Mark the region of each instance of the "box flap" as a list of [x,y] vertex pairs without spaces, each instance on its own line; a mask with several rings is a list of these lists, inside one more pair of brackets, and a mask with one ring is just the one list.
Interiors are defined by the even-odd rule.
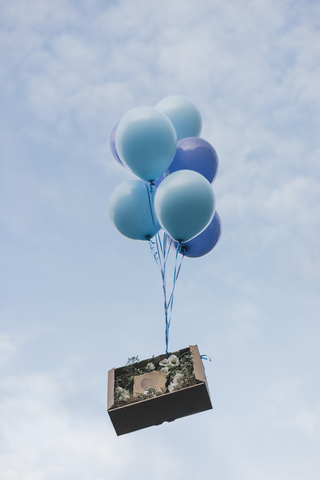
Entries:
[[115,370],[114,368],[108,371],[108,380],[107,399],[107,410],[109,410],[114,404],[114,394],[115,374]]

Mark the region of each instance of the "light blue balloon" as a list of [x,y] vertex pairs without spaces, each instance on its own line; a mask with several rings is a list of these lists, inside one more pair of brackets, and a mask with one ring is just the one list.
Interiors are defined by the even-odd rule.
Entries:
[[192,101],[182,96],[177,95],[166,97],[157,104],[156,108],[167,116],[171,121],[176,131],[177,136],[177,140],[188,137],[196,137],[200,136],[202,125],[202,119],[200,111]]
[[144,182],[140,180],[129,180],[119,185],[111,194],[108,204],[108,214],[111,224],[123,235],[134,240],[148,240],[153,237],[160,228],[155,216],[151,211],[153,207],[154,193],[148,194],[148,190],[149,186]]
[[215,211],[215,198],[213,190],[207,179],[197,172],[189,170],[181,170],[171,174],[164,179],[157,188],[154,200],[154,209],[158,222],[167,234],[180,243],[188,241],[195,237],[205,229],[212,219]]
[[121,160],[132,172],[145,181],[151,181],[159,178],[171,163],[175,155],[176,149],[176,135],[175,130],[171,122],[166,115],[162,113],[154,107],[141,107],[130,110],[122,117],[117,128],[115,140],[116,149]]

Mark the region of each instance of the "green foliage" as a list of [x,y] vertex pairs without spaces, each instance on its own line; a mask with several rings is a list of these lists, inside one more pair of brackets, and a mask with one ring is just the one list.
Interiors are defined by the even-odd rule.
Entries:
[[132,356],[134,357],[129,357],[127,361],[126,366],[128,366],[133,364],[139,362],[139,357],[137,356]]

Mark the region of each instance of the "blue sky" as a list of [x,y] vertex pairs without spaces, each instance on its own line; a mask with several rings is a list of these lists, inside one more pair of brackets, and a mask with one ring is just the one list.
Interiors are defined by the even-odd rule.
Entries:
[[[107,2],[15,0],[1,4],[1,203],[0,418],[0,473],[3,480],[70,480],[97,480],[173,476],[181,480],[190,475],[228,480],[315,480],[319,471],[320,415],[319,374],[320,200],[319,153],[320,9],[318,1],[201,1]],[[112,127],[129,108],[154,104],[172,93],[185,96],[195,101],[203,116],[202,136],[214,146],[221,162],[214,188],[224,233],[215,251],[200,259],[184,259],[176,291],[170,335],[171,351],[194,344],[213,361],[205,363],[214,410],[117,438],[106,413],[105,390],[107,370],[125,364],[128,357],[148,358],[165,351],[161,276],[146,244],[122,237],[109,224],[106,211],[109,194],[121,182],[134,177],[114,162],[107,143]]]

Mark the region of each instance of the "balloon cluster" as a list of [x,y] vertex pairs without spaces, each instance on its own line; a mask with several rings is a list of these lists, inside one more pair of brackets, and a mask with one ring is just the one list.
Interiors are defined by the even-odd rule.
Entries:
[[[170,96],[162,100],[154,107],[135,108],[126,113],[113,129],[110,138],[110,149],[116,161],[122,166],[138,176],[141,180],[130,180],[119,185],[111,195],[108,206],[108,214],[111,222],[120,233],[131,239],[149,241],[150,248],[161,271],[164,296],[166,352],[168,356],[169,331],[175,286],[180,271],[181,263],[184,257],[200,257],[210,252],[218,242],[221,234],[221,223],[219,215],[215,210],[215,197],[211,184],[216,177],[218,166],[218,157],[213,147],[206,140],[199,138],[202,125],[201,115],[195,104],[188,99],[180,96]],[[171,246],[176,250],[176,257],[171,295],[167,295],[166,276],[166,265]],[[164,231],[162,242],[159,232],[162,227]]]
[[119,232],[130,239],[150,241],[162,228],[170,240],[170,245],[176,249],[179,254],[189,257],[200,257],[210,252],[216,246],[221,234],[221,223],[219,215],[215,210],[215,197],[211,184],[215,179],[218,168],[218,159],[215,149],[205,140],[199,137],[202,126],[202,118],[199,110],[193,102],[183,96],[169,96],[160,101],[155,107],[143,107],[132,109],[125,114],[112,130],[109,143],[112,155],[119,164],[133,173],[140,179],[126,181],[118,186],[111,195],[108,206],[108,213],[110,221]]

